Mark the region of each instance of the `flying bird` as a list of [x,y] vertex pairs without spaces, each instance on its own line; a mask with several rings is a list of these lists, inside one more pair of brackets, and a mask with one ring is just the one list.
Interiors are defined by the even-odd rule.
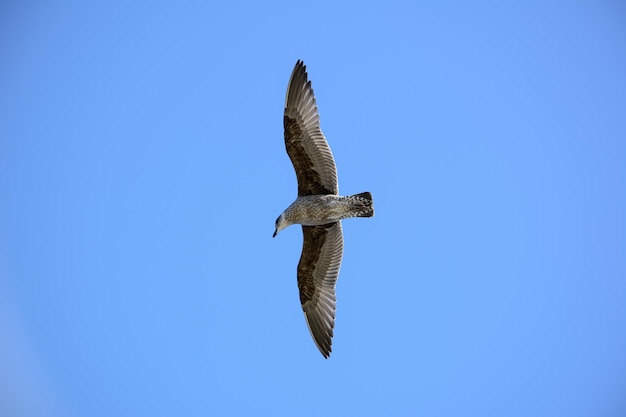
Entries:
[[329,146],[321,130],[315,96],[303,62],[298,60],[291,75],[287,90],[284,114],[284,134],[286,149],[294,167],[298,184],[297,198],[276,220],[276,227],[273,237],[285,228],[293,224],[301,224],[303,232],[303,248],[297,270],[297,277],[300,299],[308,328],[316,345],[324,357],[328,358],[331,352],[336,306],[335,288],[342,260],[343,250],[343,238],[341,220],[352,217],[372,217],[374,213],[372,197],[370,191],[345,197],[339,195],[336,165]]

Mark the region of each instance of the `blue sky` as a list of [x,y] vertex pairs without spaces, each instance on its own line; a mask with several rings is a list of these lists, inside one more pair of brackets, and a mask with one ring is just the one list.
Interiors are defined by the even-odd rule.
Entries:
[[[3,4],[0,9],[0,358],[0,415],[13,417],[196,416],[619,416],[626,412],[626,94],[626,7],[617,1],[543,2],[412,2],[223,4],[166,2],[29,4]],[[282,115],[288,77],[297,59],[304,59],[317,96],[322,128],[336,156],[341,193],[373,192],[376,217],[344,220],[345,254],[337,288],[338,306],[332,357],[325,361],[310,338],[299,303],[295,275],[302,239],[299,227],[291,227],[272,240],[275,219],[296,195],[296,179],[283,144]]]

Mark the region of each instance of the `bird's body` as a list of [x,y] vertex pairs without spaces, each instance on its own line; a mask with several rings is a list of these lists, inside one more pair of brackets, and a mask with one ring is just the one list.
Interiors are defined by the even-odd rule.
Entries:
[[324,195],[314,195],[298,197],[284,212],[285,220],[292,224],[299,224],[309,226],[314,226],[332,223],[351,217],[371,217],[372,209],[372,201],[371,194],[367,192],[361,194],[352,196]]
[[319,350],[326,358],[330,355],[335,316],[335,287],[343,255],[343,235],[340,221],[350,217],[372,217],[374,213],[372,195],[368,192],[347,196],[339,196],[336,167],[332,153],[320,128],[316,102],[311,84],[307,79],[306,68],[301,60],[295,66],[288,85],[284,116],[285,142],[287,152],[294,166],[298,182],[298,198],[277,218],[274,236],[283,229],[293,224],[301,224],[303,231],[303,248],[297,272],[301,303],[309,330]]

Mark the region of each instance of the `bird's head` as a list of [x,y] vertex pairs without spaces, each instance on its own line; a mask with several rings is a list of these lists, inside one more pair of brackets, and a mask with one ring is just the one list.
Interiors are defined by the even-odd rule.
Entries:
[[284,215],[285,214],[281,214],[276,220],[275,226],[275,230],[273,236],[274,237],[283,229],[290,225],[289,224]]

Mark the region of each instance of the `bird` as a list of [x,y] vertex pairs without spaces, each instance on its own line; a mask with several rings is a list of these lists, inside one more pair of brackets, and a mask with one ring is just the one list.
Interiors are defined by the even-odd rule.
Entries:
[[319,351],[326,359],[331,355],[336,306],[336,294],[335,289],[342,261],[344,245],[341,220],[352,217],[374,217],[373,197],[369,191],[348,196],[339,196],[337,169],[333,155],[320,126],[320,121],[314,92],[303,61],[298,60],[291,74],[287,89],[284,113],[284,138],[287,153],[295,169],[298,187],[297,199],[276,218],[274,236],[290,225],[300,224],[303,232],[303,244],[301,256],[297,268],[297,278],[300,300],[308,329]]

